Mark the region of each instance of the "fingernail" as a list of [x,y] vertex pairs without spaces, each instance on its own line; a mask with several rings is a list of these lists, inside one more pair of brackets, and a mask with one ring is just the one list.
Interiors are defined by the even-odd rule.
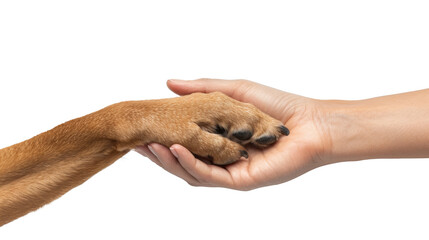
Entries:
[[158,158],[158,157],[157,153],[156,153],[151,145],[148,145],[149,150]]
[[170,82],[181,83],[187,82],[185,80],[175,79],[171,79],[167,80]]
[[173,155],[177,158],[178,158],[178,155],[176,150],[172,147],[170,147],[170,150]]

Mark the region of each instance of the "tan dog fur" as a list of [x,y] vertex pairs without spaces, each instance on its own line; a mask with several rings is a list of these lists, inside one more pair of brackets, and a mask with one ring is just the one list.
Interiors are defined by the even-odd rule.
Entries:
[[[187,96],[169,99],[125,102],[114,104],[96,112],[67,122],[21,143],[0,150],[0,226],[26,214],[56,199],[71,189],[83,183],[89,178],[118,159],[137,146],[155,142],[168,146],[177,143],[186,147],[196,155],[210,158],[214,164],[228,164],[248,156],[243,145],[250,143],[262,146],[274,143],[285,131],[281,122],[270,117],[249,104],[238,102],[220,93],[203,94],[198,92]],[[244,140],[236,139],[233,133],[245,130],[252,132],[251,138]],[[219,126],[227,130],[222,135],[214,134]],[[271,136],[272,141],[267,142],[259,141],[265,136]]]

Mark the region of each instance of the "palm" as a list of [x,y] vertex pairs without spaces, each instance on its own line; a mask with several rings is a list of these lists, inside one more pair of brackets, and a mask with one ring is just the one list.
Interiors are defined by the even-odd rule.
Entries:
[[323,125],[318,119],[322,119],[326,116],[319,116],[320,103],[314,100],[291,94],[262,85],[247,81],[230,81],[210,79],[204,79],[188,82],[169,81],[169,86],[174,92],[183,95],[195,92],[207,92],[220,91],[239,101],[251,103],[267,114],[282,121],[290,129],[291,133],[288,137],[283,137],[274,145],[265,149],[248,148],[249,159],[240,161],[222,168],[214,165],[208,165],[194,158],[190,152],[180,145],[172,147],[178,157],[174,157],[168,148],[158,145],[153,145],[156,154],[151,153],[147,147],[141,149],[148,157],[168,171],[182,178],[191,185],[206,186],[218,186],[245,190],[285,182],[323,164],[320,155],[326,146],[330,142]]
[[225,167],[230,175],[235,188],[244,188],[244,189],[276,184],[284,182],[294,178],[318,166],[317,156],[318,150],[323,145],[315,123],[311,121],[311,113],[298,112],[290,116],[285,124],[291,131],[291,135],[287,137],[282,137],[276,144],[269,148],[265,149],[249,148],[249,160],[237,162],[238,163]]

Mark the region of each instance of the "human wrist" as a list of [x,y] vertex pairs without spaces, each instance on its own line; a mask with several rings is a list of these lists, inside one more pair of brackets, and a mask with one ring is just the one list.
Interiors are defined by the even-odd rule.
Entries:
[[327,123],[331,139],[330,156],[330,160],[334,162],[381,158],[406,158],[429,157],[429,109],[426,104],[429,100],[429,90],[423,90],[421,91],[412,92],[356,101],[327,101]]
[[326,159],[325,163],[332,163],[346,161],[350,161],[367,159],[380,157],[385,150],[378,148],[384,137],[385,139],[385,129],[380,127],[383,123],[381,109],[378,109],[366,100],[359,100],[355,101],[324,101],[324,112],[329,144],[326,144],[328,148],[325,155]]

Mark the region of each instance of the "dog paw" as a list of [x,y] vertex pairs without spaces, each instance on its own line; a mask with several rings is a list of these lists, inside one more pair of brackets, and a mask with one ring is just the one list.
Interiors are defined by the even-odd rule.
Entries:
[[[224,165],[232,163],[242,158],[250,157],[244,146],[250,144],[262,148],[273,144],[283,135],[289,135],[289,130],[279,121],[269,116],[250,104],[239,102],[221,93],[195,93],[187,96],[169,99],[135,102],[132,108],[126,115],[135,122],[127,124],[139,129],[121,127],[129,131],[125,135],[135,134],[131,140],[127,139],[120,142],[128,142],[124,145],[133,147],[139,144],[146,144],[152,142],[156,142],[169,147],[177,143],[187,148],[195,155],[217,165]],[[136,117],[138,112],[142,112],[143,116]]]
[[[236,128],[233,123],[227,124],[223,121],[224,126],[227,125],[230,127],[223,127],[217,124],[215,128],[210,128],[205,125],[201,128],[201,130],[210,134],[203,133],[199,136],[206,136],[206,138],[202,141],[211,144],[203,151],[207,153],[214,150],[214,152],[206,157],[198,155],[197,156],[206,160],[208,159],[212,163],[218,165],[226,165],[236,161],[243,157],[247,159],[249,155],[245,148],[249,144],[262,148],[267,147],[273,144],[283,135],[289,135],[289,130],[280,123],[273,123],[272,119],[268,119],[264,117],[257,122],[249,125],[252,130],[249,130],[249,128],[237,130],[228,130]],[[196,149],[193,151],[198,152],[203,149]],[[217,145],[219,148],[212,148]]]
[[252,105],[240,102],[228,97],[221,93],[212,93],[208,94],[194,94],[187,96],[193,102],[186,104],[193,111],[189,112],[191,121],[194,125],[192,137],[182,144],[195,154],[209,160],[214,164],[219,165],[224,165],[232,163],[243,157],[248,159],[249,155],[244,147],[249,144],[263,148],[275,143],[282,135],[289,135],[289,130],[279,121],[262,112]]

